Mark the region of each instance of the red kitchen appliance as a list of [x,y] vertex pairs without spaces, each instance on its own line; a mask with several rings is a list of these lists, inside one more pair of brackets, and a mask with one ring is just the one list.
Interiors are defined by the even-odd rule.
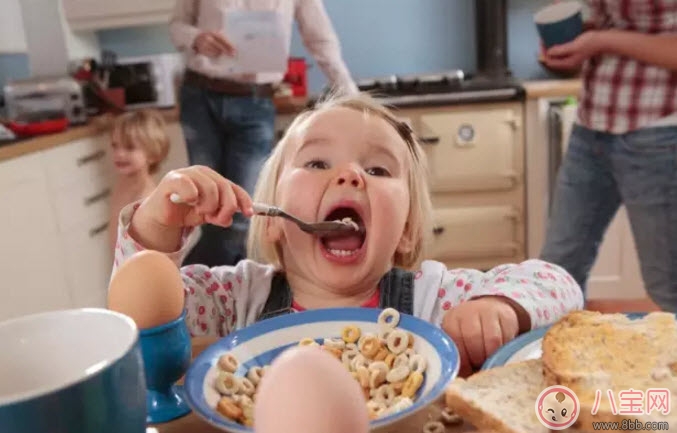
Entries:
[[288,60],[288,68],[283,81],[289,84],[292,89],[292,95],[302,97],[307,96],[307,64],[305,58],[299,57],[290,57]]
[[5,126],[13,132],[16,136],[21,138],[60,132],[66,130],[69,125],[68,119],[60,112],[46,112],[35,112],[17,117],[17,118],[4,122]]

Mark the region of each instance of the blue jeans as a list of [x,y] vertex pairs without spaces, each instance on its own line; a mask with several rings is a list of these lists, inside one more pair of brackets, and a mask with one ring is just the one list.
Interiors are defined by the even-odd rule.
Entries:
[[[252,194],[261,168],[271,151],[274,139],[275,108],[272,99],[268,97],[246,96],[229,96],[183,83],[180,94],[181,102],[180,118],[187,146],[190,164],[208,166]],[[184,264],[204,264],[210,266],[233,265],[246,257],[246,238],[249,225],[249,220],[236,212],[231,227],[224,228],[206,224],[202,226],[202,236],[185,260]]]
[[621,204],[625,205],[638,252],[643,280],[648,294],[655,303],[666,311],[677,312],[677,126],[671,126],[642,129],[620,135],[614,135],[595,131],[576,125],[573,129],[567,153],[559,170],[552,212],[548,226],[545,244],[541,254],[541,259],[558,264],[570,272],[585,292],[585,285],[607,227]]

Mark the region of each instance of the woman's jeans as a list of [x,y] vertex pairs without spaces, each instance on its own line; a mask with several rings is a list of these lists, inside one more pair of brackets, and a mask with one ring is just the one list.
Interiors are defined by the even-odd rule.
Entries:
[[559,171],[552,212],[548,226],[545,244],[541,254],[542,259],[562,266],[573,276],[585,292],[585,286],[604,234],[621,203],[625,205],[638,252],[645,287],[652,300],[664,310],[677,312],[677,125],[643,129],[620,135],[614,135],[595,131],[576,125],[573,129],[566,155]]
[[[186,142],[190,164],[208,166],[252,194],[262,165],[271,152],[274,136],[275,108],[271,97],[255,96],[230,96],[186,84],[182,85],[181,92],[180,111],[181,123]],[[184,264],[204,264],[210,266],[233,265],[246,257],[246,239],[249,221],[237,212],[229,229],[206,224],[202,226],[202,236],[185,260]]]

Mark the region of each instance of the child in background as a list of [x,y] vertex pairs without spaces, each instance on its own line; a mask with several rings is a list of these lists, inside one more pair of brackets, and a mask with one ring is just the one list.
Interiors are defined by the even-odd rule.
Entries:
[[117,222],[119,214],[122,208],[147,196],[155,189],[156,183],[153,177],[162,161],[166,158],[169,150],[169,138],[166,132],[164,119],[156,110],[142,110],[125,113],[116,118],[111,131],[112,158],[116,174],[111,199],[111,213],[109,229],[109,238],[113,249],[117,239]]
[[[432,231],[430,194],[427,188],[425,156],[409,128],[383,107],[364,95],[330,99],[297,117],[264,166],[254,195],[255,201],[278,206],[306,221],[351,219],[364,230],[338,238],[322,238],[302,232],[295,224],[280,218],[256,217],[251,224],[249,258],[233,266],[208,267],[196,264],[182,268],[186,296],[187,324],[193,335],[224,335],[268,317],[309,309],[356,306],[398,309],[441,327],[455,341],[461,354],[461,375],[466,375],[479,366],[497,349],[523,332],[552,323],[569,311],[582,308],[581,288],[562,268],[537,260],[499,266],[486,273],[470,269],[449,269],[442,263],[423,259],[426,240]],[[146,199],[124,208],[120,216],[116,266],[143,248],[164,252],[179,265],[198,225],[208,223],[229,226],[235,211],[252,217],[252,200],[244,190],[207,167],[194,166],[169,173]],[[169,197],[176,192],[186,204],[174,204]]]

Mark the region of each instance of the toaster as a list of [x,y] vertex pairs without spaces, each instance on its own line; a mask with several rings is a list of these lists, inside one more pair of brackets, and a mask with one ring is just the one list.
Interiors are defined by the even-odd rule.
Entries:
[[33,118],[43,115],[51,117],[65,117],[70,124],[81,124],[87,122],[87,116],[83,91],[81,85],[73,78],[65,76],[57,77],[44,77],[21,80],[15,80],[7,82],[4,87],[5,106],[7,117],[11,120],[19,120],[27,118]]

